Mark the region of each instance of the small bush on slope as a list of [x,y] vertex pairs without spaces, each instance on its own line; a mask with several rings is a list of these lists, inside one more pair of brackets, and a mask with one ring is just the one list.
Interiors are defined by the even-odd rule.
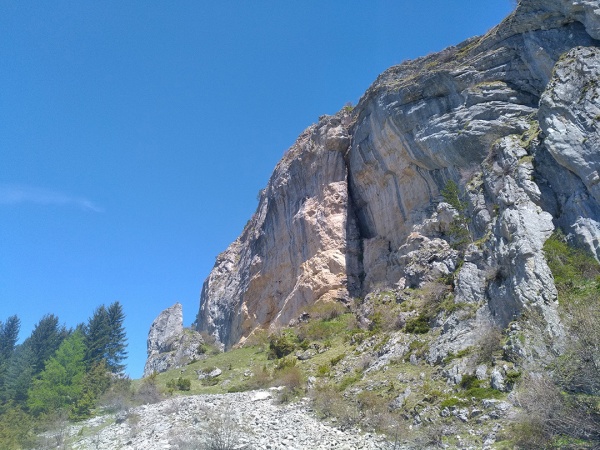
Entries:
[[288,355],[293,352],[296,348],[297,340],[296,336],[289,332],[282,332],[276,335],[272,335],[269,339],[269,354],[268,352],[269,359],[282,358]]

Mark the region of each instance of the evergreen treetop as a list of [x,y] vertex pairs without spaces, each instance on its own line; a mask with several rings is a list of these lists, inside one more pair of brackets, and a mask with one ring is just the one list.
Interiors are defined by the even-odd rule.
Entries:
[[20,329],[20,320],[15,314],[7,319],[5,323],[0,322],[0,361],[4,360],[5,361],[10,358],[15,348],[16,342],[17,342]]
[[104,361],[108,369],[113,373],[121,373],[125,367],[121,362],[126,358],[127,354],[126,348],[127,344],[127,340],[125,330],[123,324],[125,316],[123,312],[123,308],[119,302],[114,302],[107,308],[103,305],[96,309],[84,329],[86,349],[86,362],[90,368]]

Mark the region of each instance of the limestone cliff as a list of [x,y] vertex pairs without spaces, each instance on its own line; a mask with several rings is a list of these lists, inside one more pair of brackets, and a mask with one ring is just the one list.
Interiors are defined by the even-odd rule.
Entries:
[[358,272],[359,241],[348,193],[347,171],[344,156],[350,142],[347,128],[350,118],[347,113],[325,118],[302,134],[277,166],[267,186],[261,193],[258,209],[238,239],[219,257],[202,290],[202,304],[197,323],[199,328],[215,335],[221,343],[231,346],[260,326],[285,325],[303,308],[320,299],[347,299],[351,290],[359,290]]
[[[600,6],[596,0],[522,0],[514,13],[485,35],[432,55],[392,67],[379,76],[354,109],[325,117],[304,132],[285,155],[261,194],[258,209],[238,239],[221,254],[203,286],[196,325],[229,348],[259,328],[279,327],[299,315],[304,307],[320,300],[346,300],[383,287],[416,287],[430,279],[455,272],[455,302],[475,304],[476,314],[468,320],[450,316],[428,358],[433,362],[475,341],[478,325],[491,322],[504,328],[525,310],[534,310],[545,319],[547,333],[559,344],[561,331],[555,306],[556,290],[542,251],[543,243],[557,226],[600,256],[599,126]],[[451,180],[464,192],[465,210],[444,202],[441,193]],[[457,245],[456,223],[467,232],[466,243]]]

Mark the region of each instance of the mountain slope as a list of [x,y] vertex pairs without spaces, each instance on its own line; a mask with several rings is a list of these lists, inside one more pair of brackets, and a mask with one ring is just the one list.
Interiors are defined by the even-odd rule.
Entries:
[[[452,314],[443,325],[443,332],[427,356],[433,363],[474,343],[482,327],[504,327],[527,310],[543,316],[549,346],[538,344],[539,356],[561,345],[562,329],[556,310],[556,290],[541,247],[556,226],[598,255],[600,208],[596,197],[598,124],[597,48],[600,37],[600,15],[597,1],[522,0],[514,13],[484,36],[475,38],[441,52],[393,67],[378,77],[353,110],[345,109],[333,116],[326,116],[303,133],[277,166],[261,196],[258,208],[241,235],[219,258],[203,286],[196,326],[229,348],[260,329],[276,329],[299,317],[303,310],[317,301],[349,301],[380,288],[418,287],[442,277],[453,277],[454,304],[470,304],[476,312],[466,319]],[[448,194],[457,185],[457,195]]]

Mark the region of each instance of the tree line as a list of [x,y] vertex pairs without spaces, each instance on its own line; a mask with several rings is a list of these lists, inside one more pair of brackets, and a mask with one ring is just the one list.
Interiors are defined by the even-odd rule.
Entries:
[[123,378],[125,366],[123,362],[127,355],[127,338],[123,324],[125,317],[122,306],[118,301],[107,306],[103,305],[97,308],[88,320],[72,329],[60,324],[58,317],[53,314],[43,316],[26,339],[19,345],[20,320],[16,314],[0,322],[0,443],[22,442],[31,431],[32,425],[60,412],[74,420],[90,417],[98,399],[115,381]]

